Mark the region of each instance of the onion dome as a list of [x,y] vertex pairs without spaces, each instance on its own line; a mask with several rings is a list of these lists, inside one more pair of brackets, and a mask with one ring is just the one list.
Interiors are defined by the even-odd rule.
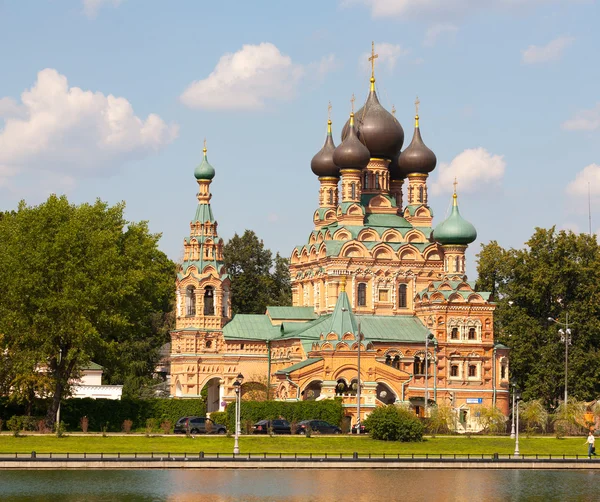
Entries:
[[360,141],[357,136],[354,124],[354,113],[351,113],[349,123],[348,133],[341,143],[335,150],[333,154],[333,161],[341,170],[348,169],[355,169],[362,170],[368,165],[370,158],[369,150]]
[[443,245],[467,245],[475,241],[477,234],[475,227],[469,222],[462,218],[459,211],[456,192],[453,193],[453,204],[452,211],[449,217],[435,228],[433,232],[433,239]]
[[328,120],[328,127],[326,140],[322,148],[313,158],[311,162],[311,168],[314,174],[320,177],[330,177],[339,178],[339,167],[334,163],[333,158],[335,147],[332,136],[331,124],[332,124],[331,120]]
[[[398,155],[402,147],[404,140],[404,131],[398,120],[381,105],[378,99],[375,89],[375,78],[371,77],[371,85],[370,92],[364,106],[356,112],[356,119],[357,135],[362,142],[369,150],[371,158],[383,158],[392,160]],[[342,131],[342,139],[345,139],[348,133],[349,124],[347,122]]]
[[398,157],[400,156],[396,156],[390,163],[388,167],[388,170],[390,174],[390,180],[402,180],[405,178],[405,174],[401,171],[398,165]]
[[[415,117],[415,128],[413,138],[410,144],[400,155],[397,162],[398,167],[401,173],[405,176],[408,174],[417,173],[426,174],[434,170],[437,160],[435,155],[424,143],[421,136],[419,125],[419,118],[418,113]],[[417,104],[418,107],[418,99]]]
[[206,141],[203,150],[203,159],[200,165],[195,168],[194,175],[197,180],[212,180],[215,175],[215,170],[207,160],[207,154]]

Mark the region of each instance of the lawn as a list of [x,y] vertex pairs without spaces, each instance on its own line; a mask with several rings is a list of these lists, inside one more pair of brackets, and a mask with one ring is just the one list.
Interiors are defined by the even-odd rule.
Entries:
[[[426,437],[422,442],[408,443],[377,441],[365,436],[313,436],[309,438],[301,436],[242,436],[239,441],[241,453],[348,453],[357,452],[361,454],[373,453],[414,454],[510,454],[514,452],[515,441],[507,437],[449,436]],[[0,436],[0,453],[27,453],[33,451],[40,453],[151,453],[193,453],[203,451],[207,453],[232,453],[234,440],[223,436],[197,436],[193,438],[178,436],[109,435],[105,437],[98,435],[73,435],[60,438],[50,435],[32,435],[17,437],[5,433]],[[521,437],[520,442],[520,453],[526,455],[577,455],[585,455],[587,451],[584,437],[557,439],[553,437]]]

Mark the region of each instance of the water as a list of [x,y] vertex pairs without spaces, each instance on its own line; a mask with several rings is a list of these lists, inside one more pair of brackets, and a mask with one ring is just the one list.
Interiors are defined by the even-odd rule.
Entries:
[[103,502],[107,501],[148,502],[234,502],[242,501],[327,502],[341,501],[358,502],[372,502],[400,500],[413,502],[425,500],[432,501],[592,501],[600,499],[600,473],[593,471],[466,470],[295,470],[207,470],[33,471],[0,471],[0,502]]

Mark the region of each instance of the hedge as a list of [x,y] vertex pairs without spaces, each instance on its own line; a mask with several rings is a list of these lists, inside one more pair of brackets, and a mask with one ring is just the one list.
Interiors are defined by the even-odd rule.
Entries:
[[[311,419],[317,419],[326,421],[334,425],[341,425],[343,417],[343,409],[341,399],[328,399],[319,401],[299,401],[295,402],[277,401],[246,401],[242,400],[241,407],[241,423],[246,424],[255,423],[263,419],[273,419],[282,417],[291,423]],[[234,430],[235,410],[235,403],[231,403],[226,407],[227,417],[227,425],[229,430]],[[249,432],[242,426],[242,431]]]
[[[205,403],[199,399],[131,399],[115,400],[83,398],[81,399],[67,399],[62,402],[61,409],[61,420],[65,425],[67,431],[80,431],[80,419],[85,416],[89,419],[88,431],[100,431],[104,428],[110,432],[119,432],[125,420],[133,420],[133,429],[145,429],[149,419],[153,419],[157,428],[162,422],[169,421],[172,427],[180,417],[193,415],[198,416],[205,416],[206,412]],[[4,400],[0,400],[0,419],[6,422],[12,416],[25,414],[24,409]],[[40,400],[35,404],[33,414],[44,416],[48,402]]]

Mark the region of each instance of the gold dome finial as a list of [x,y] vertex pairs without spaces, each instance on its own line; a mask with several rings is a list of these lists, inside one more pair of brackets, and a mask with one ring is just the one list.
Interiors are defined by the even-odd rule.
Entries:
[[203,151],[204,157],[206,157],[207,150],[206,143],[206,138],[204,138],[204,142]]
[[395,105],[392,105],[392,107],[391,112],[394,117],[395,117],[396,112]]
[[453,206],[457,206],[457,178],[455,177],[453,185],[454,186],[453,201]]
[[341,281],[341,292],[345,292],[346,290],[346,286],[347,278],[346,276],[342,276]]
[[353,93],[351,100],[351,108],[350,121],[350,125],[353,126],[354,124],[354,107],[355,97]]
[[375,89],[374,83],[375,85],[374,68],[375,60],[379,55],[375,53],[374,45],[374,41],[372,41],[372,50],[371,55],[368,59],[371,63],[372,74],[371,75],[370,82],[371,85],[369,90],[374,91]]
[[415,127],[418,128],[419,126],[419,109],[420,101],[417,95],[416,99],[415,104],[416,115],[415,113]]
[[331,101],[329,101],[328,106],[328,131],[327,129],[328,134],[330,134],[332,133],[332,129],[331,127],[332,123],[331,118],[331,112],[332,108]]

